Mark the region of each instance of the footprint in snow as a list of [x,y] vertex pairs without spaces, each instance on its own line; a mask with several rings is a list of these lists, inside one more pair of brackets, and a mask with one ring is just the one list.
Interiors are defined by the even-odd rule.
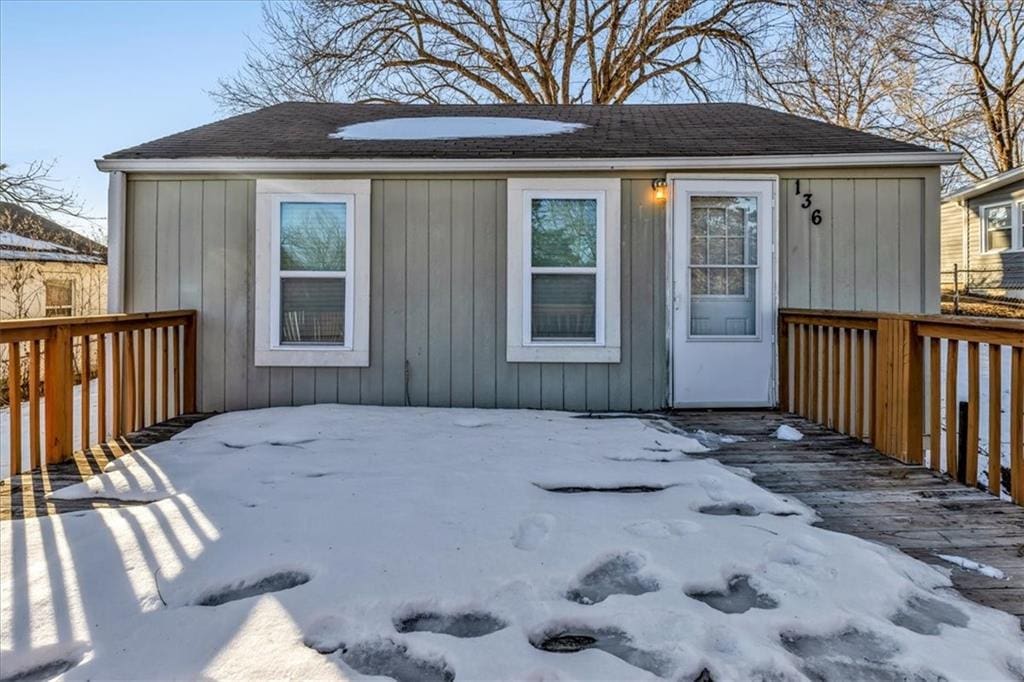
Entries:
[[560,654],[572,654],[588,649],[595,649],[616,657],[625,662],[659,677],[667,677],[673,672],[674,666],[671,660],[661,653],[642,649],[634,645],[629,635],[623,631],[612,627],[591,627],[583,625],[578,627],[549,629],[530,639],[531,645],[540,650]]
[[883,682],[939,680],[946,679],[931,670],[907,671],[891,663],[891,659],[900,652],[900,647],[895,641],[869,631],[849,628],[829,635],[818,635],[783,633],[781,639],[783,646],[803,661],[802,671],[812,680],[858,680]]
[[446,613],[430,611],[422,611],[409,614],[395,619],[394,624],[397,631],[401,633],[418,632],[430,632],[449,635],[460,638],[474,638],[484,636],[503,629],[509,625],[505,621],[489,613],[481,611],[472,611],[456,613]]
[[626,524],[623,530],[638,537],[657,538],[679,537],[697,532],[701,529],[700,524],[692,521],[680,519],[670,520],[645,519]]
[[529,551],[535,550],[545,542],[554,526],[555,518],[550,514],[542,513],[532,515],[522,520],[512,537],[514,546],[520,550]]
[[896,625],[924,635],[940,635],[940,625],[947,625],[960,628],[966,627],[970,618],[951,604],[929,597],[914,596],[909,599],[890,620]]
[[687,591],[687,596],[700,601],[723,613],[732,614],[744,613],[752,608],[761,609],[776,609],[779,603],[771,596],[760,592],[750,584],[748,575],[735,575],[729,581],[725,590],[713,591]]
[[646,563],[645,556],[635,553],[615,554],[601,561],[581,576],[567,593],[565,598],[587,606],[600,602],[615,594],[638,595],[659,590],[661,585],[654,577],[642,574],[642,570]]

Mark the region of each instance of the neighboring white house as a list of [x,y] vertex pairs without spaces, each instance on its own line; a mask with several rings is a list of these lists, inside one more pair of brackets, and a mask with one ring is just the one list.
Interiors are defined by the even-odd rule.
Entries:
[[0,202],[0,319],[100,314],[106,312],[107,278],[106,247],[53,221],[14,204]]

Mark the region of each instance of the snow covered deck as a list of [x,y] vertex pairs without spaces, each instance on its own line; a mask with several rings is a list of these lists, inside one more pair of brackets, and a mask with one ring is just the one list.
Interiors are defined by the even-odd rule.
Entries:
[[[866,444],[772,411],[685,412],[645,417],[576,418],[563,412],[320,406],[225,414],[112,463],[106,473],[62,490],[68,500],[120,500],[129,506],[0,523],[0,649],[9,675],[67,673],[70,678],[358,678],[359,674],[383,674],[399,680],[504,679],[693,679],[706,669],[714,679],[892,678],[1013,679],[1024,673],[1024,644],[1018,620],[963,600],[950,586],[983,603],[1020,615],[1024,572],[1024,509],[879,455]],[[965,557],[1007,573],[1001,580],[949,567],[936,554]],[[778,440],[773,434],[782,423],[798,428],[803,440]],[[941,567],[938,571],[888,547],[852,538],[852,534],[887,544]]]

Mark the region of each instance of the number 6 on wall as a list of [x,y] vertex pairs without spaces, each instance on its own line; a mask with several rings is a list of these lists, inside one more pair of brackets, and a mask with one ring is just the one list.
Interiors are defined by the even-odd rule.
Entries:
[[820,225],[822,221],[821,209],[814,209],[811,214],[811,223],[814,225]]

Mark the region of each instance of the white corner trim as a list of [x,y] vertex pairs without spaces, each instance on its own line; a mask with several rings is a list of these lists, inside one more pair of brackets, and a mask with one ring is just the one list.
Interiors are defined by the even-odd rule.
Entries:
[[126,180],[124,172],[116,171],[110,173],[108,184],[107,239],[107,313],[124,313],[125,253],[126,204]]
[[749,168],[775,169],[788,168],[881,166],[932,166],[958,163],[961,155],[956,153],[928,151],[921,152],[825,154],[673,157],[572,158],[420,159],[373,158],[367,159],[304,159],[209,157],[170,159],[98,159],[95,166],[102,171],[190,173],[250,173],[354,172],[363,173],[392,172],[522,172],[568,171],[669,170]]
[[[617,178],[548,178],[508,178],[507,183],[507,316],[506,361],[513,362],[619,363],[621,359],[620,247],[621,243],[621,180]],[[527,272],[529,261],[526,202],[530,196],[540,194],[549,196],[562,192],[567,195],[585,193],[604,198],[599,215],[603,217],[598,240],[600,264],[598,270],[597,322],[599,326],[597,343],[531,343],[527,338],[529,302],[527,298]]]
[[[260,179],[256,186],[255,265],[254,365],[259,366],[323,367],[367,367],[370,362],[369,341],[370,311],[370,180],[300,180]],[[274,212],[280,201],[291,195],[307,199],[312,195],[323,195],[327,198],[341,195],[349,197],[352,214],[351,240],[347,245],[349,263],[346,267],[346,299],[352,313],[351,324],[346,321],[346,332],[350,341],[349,345],[323,347],[275,345],[274,340],[273,287],[277,285],[274,273]]]

